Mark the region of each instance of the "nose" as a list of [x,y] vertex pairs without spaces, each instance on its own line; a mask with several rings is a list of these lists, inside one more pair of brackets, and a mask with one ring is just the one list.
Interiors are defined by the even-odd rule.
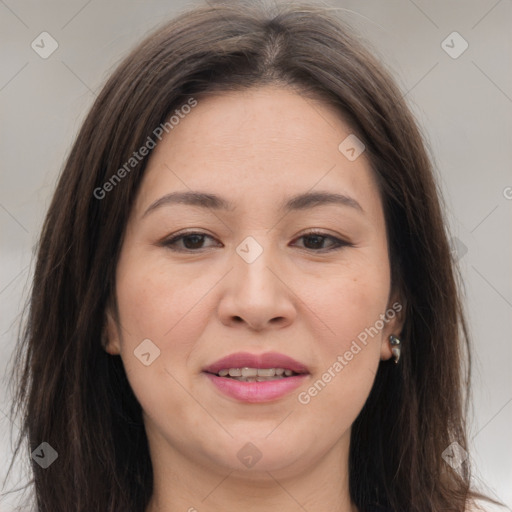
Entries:
[[265,249],[255,261],[248,263],[236,253],[232,257],[234,267],[223,282],[223,290],[218,308],[218,314],[223,324],[231,327],[244,324],[251,329],[257,331],[284,328],[293,322],[297,314],[296,302],[297,298],[293,291],[293,284],[283,271],[276,258],[271,258],[271,250]]

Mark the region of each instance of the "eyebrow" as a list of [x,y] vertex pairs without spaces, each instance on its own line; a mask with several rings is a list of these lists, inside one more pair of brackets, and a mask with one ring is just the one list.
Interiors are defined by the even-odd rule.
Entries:
[[[196,206],[218,210],[234,211],[236,207],[233,203],[215,194],[193,191],[187,191],[183,192],[173,192],[165,195],[155,201],[147,208],[142,217],[146,216],[151,212],[163,206],[167,206],[175,204],[183,204],[191,206]],[[331,204],[350,207],[364,214],[364,210],[356,200],[349,196],[330,192],[317,191],[298,194],[290,198],[281,205],[279,209],[287,212],[304,210],[319,206]]]

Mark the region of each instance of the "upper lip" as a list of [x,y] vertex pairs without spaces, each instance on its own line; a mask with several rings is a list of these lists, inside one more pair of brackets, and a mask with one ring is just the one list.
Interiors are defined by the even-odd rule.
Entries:
[[245,368],[243,367],[263,369],[264,368],[278,368],[289,369],[296,373],[309,373],[307,367],[303,364],[286,355],[274,352],[259,354],[253,354],[245,352],[240,352],[226,356],[207,366],[202,370],[205,372],[217,374],[220,370],[234,368]]

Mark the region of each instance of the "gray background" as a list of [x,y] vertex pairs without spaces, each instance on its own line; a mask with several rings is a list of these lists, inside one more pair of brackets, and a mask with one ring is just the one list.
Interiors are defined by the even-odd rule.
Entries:
[[[512,346],[509,339],[512,328],[512,228],[512,135],[512,4],[510,0],[452,1],[401,0],[331,1],[327,4],[344,9],[345,18],[375,47],[384,62],[393,71],[423,130],[432,154],[446,203],[449,224],[464,281],[468,317],[474,340],[474,402],[470,424],[471,456],[475,469],[475,482],[488,485],[488,491],[512,508]],[[8,382],[4,375],[14,347],[21,308],[26,297],[33,265],[32,252],[60,170],[84,117],[102,83],[127,51],[155,26],[173,15],[191,2],[96,0],[48,1],[0,0],[0,103],[1,107],[0,144],[0,222],[1,244],[0,269],[0,376],[0,479],[5,477],[12,450],[8,412]],[[30,46],[42,31],[50,33],[60,46],[48,59],[42,59]],[[470,46],[457,59],[451,58],[440,44],[454,31],[458,31]],[[2,492],[27,482],[26,468],[20,465]],[[15,494],[0,501],[0,511],[14,511]],[[454,42],[454,51],[461,48],[459,40]]]

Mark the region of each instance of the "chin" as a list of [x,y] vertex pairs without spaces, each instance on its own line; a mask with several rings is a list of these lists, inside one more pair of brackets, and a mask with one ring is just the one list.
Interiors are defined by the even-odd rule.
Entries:
[[[276,439],[267,439],[263,437],[245,436],[231,440],[228,447],[224,447],[221,453],[217,453],[212,457],[219,466],[224,466],[230,471],[246,477],[251,474],[262,479],[268,479],[268,472],[278,472],[285,474],[304,471],[310,465],[304,452],[295,448],[308,446],[307,442],[288,438],[288,443],[284,442],[286,436],[276,436]],[[226,457],[226,453],[232,453],[230,457]]]

